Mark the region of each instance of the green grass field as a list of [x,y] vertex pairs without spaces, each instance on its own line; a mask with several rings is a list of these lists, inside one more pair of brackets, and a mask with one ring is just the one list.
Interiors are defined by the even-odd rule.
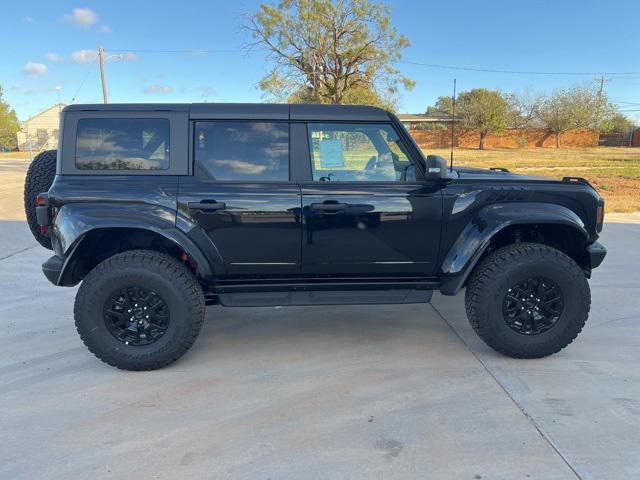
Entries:
[[[504,167],[516,173],[560,178],[564,176],[578,176],[586,178],[595,186],[606,201],[606,210],[610,212],[625,212],[640,211],[640,148],[612,147],[595,147],[593,148],[568,148],[556,149],[548,148],[526,149],[493,149],[481,151],[474,149],[455,149],[454,154],[454,164],[486,168],[493,167]],[[450,151],[443,149],[434,149],[424,153],[441,155],[448,159]]]

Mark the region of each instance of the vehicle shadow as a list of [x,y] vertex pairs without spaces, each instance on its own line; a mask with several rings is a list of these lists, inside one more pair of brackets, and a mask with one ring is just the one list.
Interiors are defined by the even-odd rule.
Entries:
[[393,354],[427,356],[452,354],[458,348],[464,348],[459,339],[429,304],[399,305],[319,306],[233,308],[214,306],[208,308],[204,327],[191,355],[201,361],[219,361],[223,359],[234,361],[262,358],[277,363],[279,358],[286,357],[304,358],[321,356],[330,361],[343,356],[365,359],[375,355]]

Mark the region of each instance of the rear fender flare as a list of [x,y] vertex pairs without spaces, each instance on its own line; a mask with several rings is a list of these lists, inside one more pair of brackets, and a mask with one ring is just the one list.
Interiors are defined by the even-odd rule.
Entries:
[[184,251],[196,264],[196,275],[204,280],[212,279],[216,271],[216,267],[221,268],[222,260],[214,255],[213,261],[204,254],[200,246],[175,226],[175,211],[156,205],[135,204],[99,205],[92,203],[65,204],[57,213],[53,226],[54,249],[56,254],[65,259],[63,267],[58,280],[58,285],[68,285],[70,270],[81,251],[88,234],[99,230],[116,229],[132,229],[150,231],[168,240]]

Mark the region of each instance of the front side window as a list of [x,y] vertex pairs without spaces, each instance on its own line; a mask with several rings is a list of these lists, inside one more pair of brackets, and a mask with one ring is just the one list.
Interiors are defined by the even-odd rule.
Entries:
[[83,170],[165,170],[169,168],[170,160],[170,122],[166,119],[149,118],[141,119],[111,118],[79,119],[77,130],[75,163],[77,168]]
[[404,145],[390,124],[354,124],[310,123],[308,127],[312,163],[313,181],[398,181],[415,180],[415,172],[409,159]]
[[197,122],[195,126],[195,173],[202,178],[223,181],[289,181],[289,127],[287,123],[269,122]]

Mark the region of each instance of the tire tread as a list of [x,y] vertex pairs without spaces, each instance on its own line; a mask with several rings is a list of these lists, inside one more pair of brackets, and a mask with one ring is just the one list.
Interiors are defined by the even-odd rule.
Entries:
[[[468,319],[473,329],[484,342],[498,352],[513,358],[541,358],[558,352],[573,342],[584,326],[588,317],[591,301],[589,285],[583,272],[573,259],[562,252],[547,245],[535,243],[517,243],[499,249],[491,253],[480,262],[473,271],[467,283],[465,294],[465,307]],[[586,312],[573,323],[569,323],[561,334],[556,336],[549,344],[536,350],[513,348],[491,328],[488,322],[483,321],[483,312],[488,312],[488,304],[491,300],[490,291],[495,279],[509,266],[519,263],[543,260],[551,259],[564,267],[570,274],[579,286],[579,292],[586,307]]]
[[40,231],[36,216],[36,196],[41,193],[48,191],[52,184],[54,179],[56,170],[57,150],[48,150],[40,153],[34,158],[29,166],[25,177],[24,192],[24,203],[25,213],[28,225],[34,237],[39,244],[48,249],[52,249],[51,239],[47,236],[43,235]]
[[[191,347],[197,338],[203,325],[205,312],[205,302],[202,289],[194,275],[188,268],[169,255],[154,251],[146,250],[131,250],[113,255],[95,267],[85,278],[77,294],[74,309],[74,313],[76,328],[83,342],[92,354],[104,362],[119,369],[140,371],[160,369],[174,362],[186,353]],[[110,352],[99,352],[85,334],[81,324],[83,311],[87,302],[95,302],[93,293],[96,288],[96,284],[102,276],[113,269],[123,270],[133,265],[155,271],[171,279],[177,288],[183,287],[188,293],[184,300],[188,306],[188,334],[178,346],[168,344],[159,352],[147,355],[132,357],[120,352],[117,356]]]

